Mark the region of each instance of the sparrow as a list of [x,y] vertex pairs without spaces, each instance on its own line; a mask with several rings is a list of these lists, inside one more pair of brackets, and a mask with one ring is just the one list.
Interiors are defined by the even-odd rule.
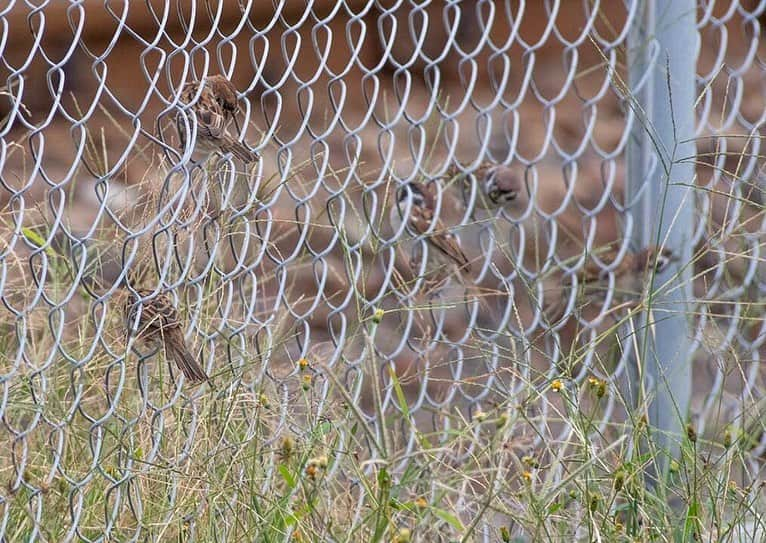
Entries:
[[[390,224],[395,232],[399,232],[405,222],[406,233],[400,240],[405,251],[410,254],[409,265],[413,274],[418,275],[422,272],[425,287],[429,291],[439,290],[445,286],[454,275],[462,282],[462,274],[471,272],[470,262],[462,250],[457,237],[451,233],[435,213],[435,197],[430,187],[414,182],[410,182],[400,187],[397,191],[395,204],[390,212]],[[424,251],[427,261],[423,264]]]
[[[191,104],[191,109],[195,115],[197,123],[197,138],[195,149],[206,157],[215,152],[230,153],[247,164],[257,161],[260,156],[228,133],[227,129],[233,120],[236,125],[236,115],[238,111],[237,93],[233,83],[221,75],[212,75],[205,79],[200,91],[200,82],[189,82],[183,88],[181,94],[181,101],[185,104]],[[185,122],[179,115],[176,120],[179,136],[183,149],[186,145]],[[194,101],[199,93],[198,100]]]
[[[614,275],[614,296],[624,301],[640,297],[654,274],[659,274],[665,271],[671,263],[677,260],[673,252],[666,247],[649,246],[635,253],[627,253],[620,262],[612,271]],[[604,270],[597,262],[590,260],[577,273],[578,281],[584,287],[586,295],[595,295],[599,293],[605,293],[609,285],[609,272]],[[609,246],[603,253],[598,254],[600,260],[605,263],[613,263],[619,250],[613,246]]]
[[490,162],[484,162],[474,171],[464,175],[455,167],[449,169],[445,177],[451,178],[462,177],[462,186],[463,197],[467,206],[470,202],[471,194],[473,187],[473,180],[476,180],[478,192],[475,200],[476,206],[489,211],[508,206],[512,203],[524,209],[528,200],[523,180],[513,169],[507,166],[494,164]]
[[[659,274],[665,271],[671,263],[677,260],[675,254],[669,249],[665,247],[649,246],[635,253],[627,253],[611,272],[614,276],[613,299],[617,305],[627,304],[632,305],[644,295],[651,281],[653,274]],[[588,261],[575,273],[579,288],[577,295],[581,302],[603,304],[610,285],[610,272],[603,268],[608,264],[615,261],[619,249],[611,244],[602,251],[596,251],[600,260],[605,264],[600,265],[592,259]],[[569,297],[565,294],[565,290],[571,287],[560,274],[555,274],[545,280],[544,311],[548,319],[552,322],[563,317]]]
[[[160,294],[140,302],[134,293],[129,292],[125,304],[124,311],[129,337],[137,327],[136,338],[149,344],[162,346],[169,357],[174,360],[176,364],[189,381],[193,383],[205,381],[209,378],[187,346],[184,337],[183,327],[177,311],[168,295]],[[144,289],[136,289],[141,299],[151,296],[153,291]],[[136,318],[140,319],[136,328]]]

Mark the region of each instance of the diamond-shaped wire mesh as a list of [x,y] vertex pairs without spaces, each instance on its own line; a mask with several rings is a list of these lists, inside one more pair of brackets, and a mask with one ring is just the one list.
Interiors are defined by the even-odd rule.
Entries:
[[[624,437],[627,410],[619,391],[630,381],[636,308],[647,305],[645,267],[623,270],[640,253],[629,233],[644,226],[626,195],[626,153],[645,109],[630,87],[629,35],[645,19],[644,2],[322,0],[301,2],[44,1],[11,3],[1,12],[2,106],[0,297],[0,411],[7,448],[0,454],[2,533],[10,540],[161,540],[206,514],[237,533],[228,508],[247,500],[236,483],[253,479],[264,490],[281,476],[273,465],[290,437],[320,432],[332,456],[326,469],[351,486],[345,513],[359,520],[365,488],[332,454],[368,456],[370,471],[395,449],[402,464],[427,432],[436,442],[465,421],[493,420],[477,427],[474,438],[439,452],[439,462],[468,464],[499,419],[511,450],[550,456],[577,430],[567,417],[566,390],[591,416],[594,448]],[[693,271],[694,300],[687,304],[693,365],[692,423],[713,440],[730,424],[757,436],[744,463],[754,478],[766,445],[766,433],[753,431],[764,391],[760,361],[764,340],[764,180],[759,141],[765,117],[761,25],[766,1],[700,1],[698,7],[697,134],[696,179],[671,180],[694,184],[694,224],[682,225],[693,239],[694,261],[672,264]],[[250,165],[223,151],[198,161],[179,135],[178,123],[199,132],[199,123],[181,94],[185,83],[221,73],[234,83],[238,97],[238,137],[261,155]],[[429,182],[444,229],[458,238],[472,269],[430,292],[413,256],[432,239],[389,224],[401,186]],[[165,293],[178,310],[186,341],[211,379],[192,386],[168,360],[168,353],[131,335],[124,317],[127,283],[142,290],[143,306]],[[480,166],[488,163],[508,166],[522,185],[514,200],[488,209]],[[487,480],[457,490],[455,508],[470,511]],[[206,472],[212,464],[227,472],[228,488],[212,487]],[[640,46],[663,63],[650,38]],[[415,202],[410,190],[404,205],[409,216]],[[448,535],[454,527],[444,519],[437,529]],[[447,492],[436,483],[420,493]]]

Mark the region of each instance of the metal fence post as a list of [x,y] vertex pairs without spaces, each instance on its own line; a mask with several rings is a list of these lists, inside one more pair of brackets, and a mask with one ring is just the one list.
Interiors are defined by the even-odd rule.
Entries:
[[[632,240],[638,248],[653,244],[664,244],[678,256],[676,264],[654,278],[654,289],[660,291],[648,301],[648,310],[637,323],[638,337],[627,339],[637,347],[634,356],[636,378],[630,395],[648,415],[657,449],[668,454],[659,456],[655,467],[661,474],[668,465],[667,459],[677,454],[683,435],[691,394],[691,302],[692,296],[691,269],[693,218],[693,186],[695,175],[695,80],[698,39],[695,0],[644,0],[644,25],[636,24],[629,41],[630,84],[635,121],[628,153],[628,172],[626,192],[635,223]],[[642,391],[635,390],[642,383]]]

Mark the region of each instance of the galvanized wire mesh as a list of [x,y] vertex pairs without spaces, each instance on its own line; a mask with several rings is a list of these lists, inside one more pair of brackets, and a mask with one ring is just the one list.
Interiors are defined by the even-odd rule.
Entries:
[[[616,291],[618,265],[640,249],[629,241],[644,219],[625,195],[626,155],[632,132],[646,128],[637,88],[629,89],[628,34],[645,21],[644,2],[489,2],[326,1],[295,8],[283,2],[267,9],[257,3],[172,3],[166,0],[140,6],[126,2],[13,2],[0,13],[3,28],[2,249],[0,253],[2,428],[10,446],[3,456],[2,529],[6,531],[17,499],[32,520],[29,540],[145,539],[148,525],[195,518],[204,506],[205,478],[188,480],[207,461],[229,466],[248,478],[247,463],[236,456],[237,446],[258,434],[265,489],[275,474],[268,466],[281,439],[331,421],[339,443],[346,443],[353,430],[338,422],[352,405],[374,429],[362,453],[376,459],[389,414],[397,413],[394,435],[405,452],[416,446],[416,430],[448,434],[456,420],[480,420],[498,406],[512,422],[505,430],[523,450],[546,451],[574,431],[552,386],[577,392],[587,380],[610,391],[594,408],[593,441],[602,444],[620,434],[628,403],[620,395],[631,375],[634,321]],[[698,154],[695,179],[671,179],[694,186],[695,223],[675,225],[693,233],[694,261],[675,264],[694,271],[694,297],[687,305],[694,359],[693,423],[713,436],[729,423],[743,428],[763,395],[760,359],[764,341],[763,192],[760,135],[764,117],[760,21],[766,2],[700,2],[696,13],[700,40],[696,97]],[[438,186],[440,218],[458,235],[474,269],[464,281],[431,297],[423,293],[422,280],[408,268],[400,237],[387,222],[398,186],[438,178],[450,170],[470,174],[485,162],[512,166],[524,180],[525,196],[507,208],[484,211],[476,182],[467,191],[455,175]],[[189,109],[178,97],[184,83],[223,72],[238,87],[241,137],[263,156],[248,168],[226,153],[195,164],[175,133],[177,118]],[[152,295],[169,292],[184,318],[186,339],[203,362],[212,384],[194,388],[168,369],[164,353],[127,339],[122,307],[128,270]],[[595,262],[602,268],[605,294],[584,301],[573,284],[582,267]],[[150,475],[168,496],[165,518],[147,518],[141,503],[154,491],[143,483]],[[476,441],[441,454],[458,465],[471,457]],[[61,515],[60,534],[37,533],[41,518]],[[753,475],[766,443],[764,432],[748,459]],[[653,63],[664,62],[650,35],[643,44]],[[609,258],[598,251],[608,245],[617,251]],[[90,507],[93,499],[104,500],[96,515]],[[361,498],[350,514],[360,516]]]

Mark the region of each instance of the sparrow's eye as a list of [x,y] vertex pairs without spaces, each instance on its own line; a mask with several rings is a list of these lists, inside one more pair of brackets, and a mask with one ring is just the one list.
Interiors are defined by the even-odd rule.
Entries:
[[497,203],[500,196],[500,191],[497,189],[492,189],[491,191],[490,189],[488,196],[493,203]]

